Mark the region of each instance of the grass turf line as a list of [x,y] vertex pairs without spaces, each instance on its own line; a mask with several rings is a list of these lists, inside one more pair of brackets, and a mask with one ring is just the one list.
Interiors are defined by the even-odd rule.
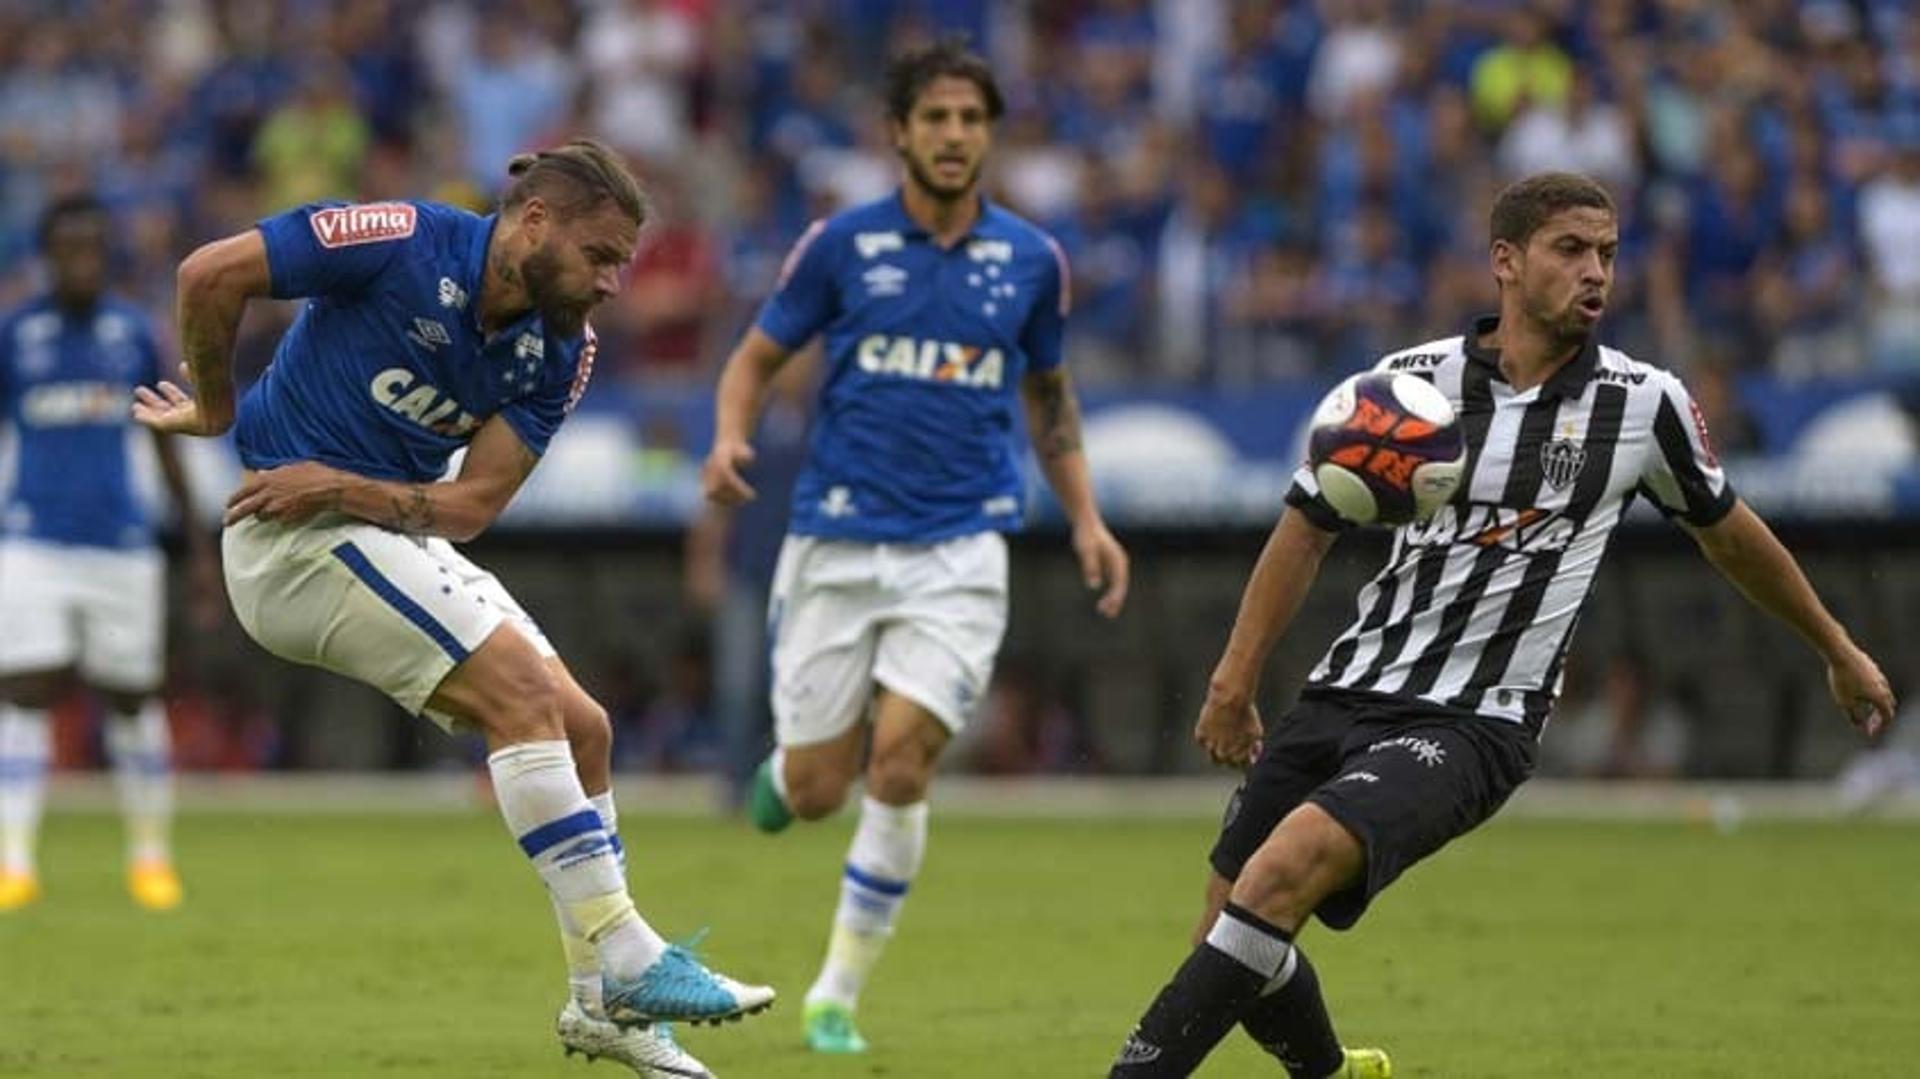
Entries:
[[[1920,1044],[1911,1004],[1919,997],[1920,829],[1908,824],[1756,824],[1726,835],[1698,825],[1498,821],[1402,879],[1352,934],[1305,934],[1347,1042],[1387,1046],[1402,1077],[1909,1075]],[[42,840],[43,901],[0,920],[0,1075],[136,1077],[603,1075],[624,1071],[562,1060],[550,1026],[564,989],[545,896],[493,816],[184,817],[178,832],[189,902],[172,916],[139,913],[122,891],[118,822],[105,813],[54,816]],[[1210,821],[942,821],[936,813],[927,863],[861,1012],[874,1051],[861,1059],[811,1058],[798,1044],[799,1003],[823,948],[851,819],[765,838],[733,822],[623,817],[634,892],[644,914],[670,937],[712,926],[706,950],[720,970],[776,984],[783,996],[774,1012],[722,1028],[684,1032],[687,1045],[724,1076],[854,1079],[1102,1074],[1139,1012],[1187,950],[1214,828]],[[1245,1037],[1231,1036],[1201,1076],[1280,1075]]]

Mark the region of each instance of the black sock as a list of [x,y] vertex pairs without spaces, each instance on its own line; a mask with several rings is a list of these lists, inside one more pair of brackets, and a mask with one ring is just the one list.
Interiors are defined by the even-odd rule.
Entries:
[[1237,938],[1250,943],[1231,954],[1212,942],[1219,930],[1195,948],[1167,986],[1160,992],[1128,1039],[1109,1079],[1188,1076],[1258,998],[1261,989],[1280,967],[1290,935],[1229,903],[1221,917],[1232,920]]
[[1320,1079],[1333,1074],[1344,1064],[1344,1055],[1330,1019],[1314,968],[1296,945],[1291,962],[1295,965],[1291,974],[1280,987],[1261,996],[1241,1014],[1241,1024],[1252,1038],[1285,1066],[1292,1079]]

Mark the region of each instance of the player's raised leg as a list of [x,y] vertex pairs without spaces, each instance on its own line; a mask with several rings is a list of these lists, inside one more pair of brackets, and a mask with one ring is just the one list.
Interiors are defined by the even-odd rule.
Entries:
[[807,1043],[818,1052],[859,1053],[868,1046],[853,1023],[859,997],[893,932],[901,908],[923,861],[927,838],[928,809],[926,796],[937,758],[950,737],[947,727],[932,712],[905,696],[883,689],[877,694],[872,744],[858,826],[847,855],[826,959],[806,997],[804,1016]]
[[439,684],[427,708],[469,723],[485,734],[496,796],[506,823],[568,920],[592,944],[599,959],[603,982],[603,1005],[610,1018],[629,1024],[659,1019],[721,1020],[764,1009],[774,999],[771,988],[743,985],[709,971],[684,949],[666,943],[638,914],[627,892],[611,835],[582,787],[562,720],[560,686],[534,645],[510,625],[502,625]]
[[[590,1061],[604,1057],[626,1065],[642,1076],[710,1076],[705,1066],[675,1042],[666,1024],[622,1026],[608,1019],[604,1008],[602,977],[598,953],[555,895],[554,905],[568,971],[569,995],[556,1020],[556,1031],[568,1056],[583,1053]],[[611,727],[605,710],[578,683],[558,656],[545,660],[558,689],[562,724],[581,785],[610,839],[623,883],[625,879],[626,853],[618,832],[618,817],[611,789]]]

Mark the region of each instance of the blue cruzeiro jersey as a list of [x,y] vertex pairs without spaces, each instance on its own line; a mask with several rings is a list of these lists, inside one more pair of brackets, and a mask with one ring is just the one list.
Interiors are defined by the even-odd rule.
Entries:
[[27,302],[0,319],[0,427],[10,428],[15,436],[14,478],[0,507],[0,536],[20,536],[57,543],[110,548],[138,548],[153,544],[152,528],[131,477],[129,436],[137,429],[130,418],[133,387],[151,382],[161,373],[158,348],[147,315],[129,303],[106,297],[86,313],[61,310],[49,296]]
[[271,271],[272,296],[311,298],[280,342],[272,363],[239,406],[235,435],[242,464],[259,470],[308,459],[370,478],[422,482],[441,477],[450,458],[491,415],[502,414],[530,450],[540,455],[586,385],[593,361],[593,334],[565,340],[546,332],[536,310],[489,337],[479,325],[478,310],[488,246],[497,219],[430,202],[388,202],[356,205],[312,204],[260,221]]
[[1021,376],[1058,367],[1069,296],[1068,264],[1056,243],[1038,227],[983,200],[981,213],[970,234],[946,250],[908,216],[898,194],[816,222],[796,243],[776,291],[759,314],[758,327],[788,350],[823,333],[828,365],[806,466],[797,480],[790,527],[795,533],[878,542],[932,542],[981,531],[1016,529],[1022,518],[1023,481],[1016,457],[1015,419]]

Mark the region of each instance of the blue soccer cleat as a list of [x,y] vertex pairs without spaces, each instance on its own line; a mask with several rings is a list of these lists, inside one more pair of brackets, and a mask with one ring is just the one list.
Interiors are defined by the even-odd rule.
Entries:
[[663,955],[631,982],[621,983],[608,974],[603,979],[604,1008],[610,1020],[625,1026],[659,1021],[720,1022],[763,1011],[772,1005],[776,995],[771,987],[744,984],[708,969],[689,949],[671,944]]

